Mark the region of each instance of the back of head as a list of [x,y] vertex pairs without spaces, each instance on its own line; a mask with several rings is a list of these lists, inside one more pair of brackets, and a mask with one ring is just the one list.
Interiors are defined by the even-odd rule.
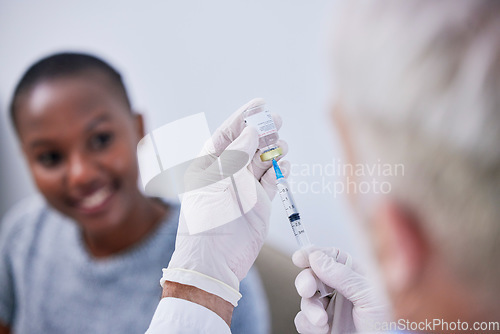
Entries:
[[15,126],[16,124],[16,114],[21,98],[26,95],[38,84],[44,82],[61,78],[85,74],[94,71],[104,74],[109,80],[112,88],[123,98],[126,104],[130,109],[130,103],[126,89],[121,76],[119,72],[106,62],[92,55],[81,53],[72,53],[66,52],[51,55],[40,60],[35,63],[25,72],[15,88],[10,108],[10,116]]
[[404,175],[392,181],[392,195],[416,212],[421,218],[422,228],[432,241],[442,252],[457,276],[496,299],[500,296],[500,268],[497,263],[500,256],[500,13],[500,2],[492,0],[409,0],[405,1],[389,0],[381,2],[355,0],[346,2],[344,10],[340,12],[336,27],[334,68],[343,110],[354,135],[356,151],[365,152],[363,158],[374,161],[380,158],[383,162],[404,164]]

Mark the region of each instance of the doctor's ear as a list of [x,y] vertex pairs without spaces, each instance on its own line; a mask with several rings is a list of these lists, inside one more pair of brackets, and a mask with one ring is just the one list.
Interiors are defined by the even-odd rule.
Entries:
[[376,211],[375,221],[373,222],[372,231],[377,256],[380,267],[386,283],[389,294],[400,293],[405,291],[415,285],[422,275],[424,271],[429,254],[427,241],[421,227],[419,219],[408,210],[394,201],[389,200],[382,203]]

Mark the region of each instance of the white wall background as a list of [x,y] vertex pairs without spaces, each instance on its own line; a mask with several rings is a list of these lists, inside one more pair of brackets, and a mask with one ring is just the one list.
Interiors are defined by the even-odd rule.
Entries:
[[[27,67],[42,56],[62,50],[73,50],[90,52],[102,57],[120,70],[125,78],[133,105],[137,110],[145,113],[148,130],[188,115],[204,111],[212,131],[231,113],[253,97],[264,97],[274,112],[281,114],[284,121],[280,136],[288,141],[290,148],[288,159],[295,165],[292,180],[301,186],[296,198],[312,241],[320,245],[335,245],[357,255],[359,249],[345,199],[337,197],[328,189],[307,189],[314,182],[333,183],[337,178],[306,175],[307,167],[316,164],[322,168],[342,157],[328,113],[331,95],[330,74],[328,64],[328,25],[335,3],[325,0],[284,0],[138,1],[110,1],[2,0],[0,4],[0,106],[1,110],[0,183],[0,215],[17,200],[35,191],[23,162],[7,117],[7,107],[15,84]],[[291,254],[297,246],[280,203],[275,200],[268,242]]]

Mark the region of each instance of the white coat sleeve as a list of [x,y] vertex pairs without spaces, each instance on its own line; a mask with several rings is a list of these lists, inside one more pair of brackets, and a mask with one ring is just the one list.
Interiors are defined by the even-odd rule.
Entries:
[[166,297],[160,301],[146,334],[190,334],[194,333],[207,334],[231,334],[230,328],[222,318],[212,311],[198,304],[186,300],[170,297]]

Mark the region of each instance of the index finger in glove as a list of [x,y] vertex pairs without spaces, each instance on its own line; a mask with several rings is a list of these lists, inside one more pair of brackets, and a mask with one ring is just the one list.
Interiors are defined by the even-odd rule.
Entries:
[[228,177],[230,177],[247,166],[258,145],[258,137],[257,130],[250,128],[245,128],[237,139],[229,145],[226,150],[221,153],[220,157],[204,156],[197,158],[189,167],[185,173],[183,178],[185,191],[203,188],[207,186],[217,184],[223,188],[226,186],[219,182]]
[[340,250],[334,247],[327,247],[329,248],[322,247],[318,247],[314,245],[304,247],[296,251],[292,256],[292,260],[295,265],[300,268],[306,268],[310,267],[309,259],[309,255],[315,251],[320,250],[333,258],[337,259],[340,253]]
[[206,170],[210,169],[225,176],[231,176],[249,164],[258,145],[258,134],[256,130],[250,127],[244,129],[238,137],[231,143],[227,147],[220,155],[220,157]]
[[[347,259],[351,256],[346,252],[334,247],[318,247],[313,245],[298,250],[293,254],[292,259],[294,265],[300,268],[306,268],[310,267],[309,259],[309,255],[315,251],[320,250],[332,258],[337,262],[342,264],[346,264]],[[356,272],[360,274],[364,274],[364,271],[359,264],[351,259],[350,267]]]
[[320,251],[315,251],[309,255],[311,269],[322,282],[335,289],[341,294],[353,303],[355,303],[369,288],[366,278],[360,275],[347,265],[336,262],[335,259]]
[[[255,98],[241,107],[234,113],[216,130],[211,138],[206,144],[204,149],[206,154],[218,156],[238,137],[246,126],[244,120],[245,116],[244,111],[250,108],[265,104],[265,101],[261,98]],[[278,130],[282,124],[281,118],[277,115],[272,114],[273,120]]]

